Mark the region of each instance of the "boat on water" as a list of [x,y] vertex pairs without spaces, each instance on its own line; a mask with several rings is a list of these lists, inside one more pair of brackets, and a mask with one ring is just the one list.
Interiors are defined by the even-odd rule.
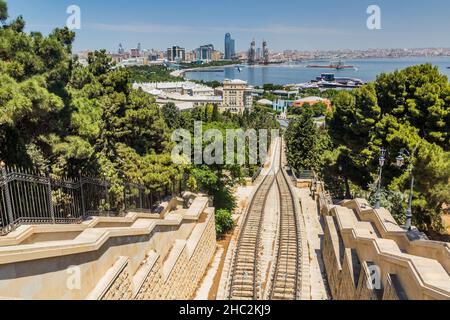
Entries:
[[338,70],[349,69],[355,69],[355,67],[350,65],[346,65],[343,61],[333,61],[328,65],[313,64],[305,66],[308,68],[315,68],[334,69]]
[[241,73],[245,67],[244,65],[239,65],[235,67],[239,73]]
[[305,89],[318,89],[320,88],[318,84],[316,83],[302,83],[298,84],[292,85],[292,87],[296,87],[296,88],[304,90]]
[[365,84],[361,79],[346,77],[337,77],[332,73],[324,73],[311,82],[312,85],[316,85],[320,88],[331,89],[351,89],[358,88]]

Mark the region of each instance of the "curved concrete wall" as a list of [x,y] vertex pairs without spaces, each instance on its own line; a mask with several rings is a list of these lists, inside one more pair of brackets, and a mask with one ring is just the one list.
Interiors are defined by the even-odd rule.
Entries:
[[[207,207],[209,198],[197,197],[190,209],[176,209],[176,203],[167,206],[174,212],[166,211],[163,215],[131,214],[124,218],[97,218],[83,225],[73,226],[45,226],[25,227],[5,239],[0,240],[0,296],[7,298],[28,299],[127,299],[142,298],[155,299],[162,297],[181,299],[193,294],[216,249],[214,209]],[[157,274],[162,280],[155,292],[149,282],[148,278]],[[74,233],[74,239],[60,239],[60,233],[65,231]],[[185,266],[194,268],[192,272],[186,272]],[[170,286],[170,295],[167,291]]]
[[[319,195],[319,202],[325,222],[325,235],[323,253],[330,288],[334,299],[435,299],[446,300],[450,299],[450,278],[448,272],[448,244],[422,240],[410,242],[405,233],[395,222],[390,214],[385,210],[372,210],[363,199],[343,203],[338,206],[332,206],[323,200],[323,195]],[[372,283],[379,281],[379,286]]]

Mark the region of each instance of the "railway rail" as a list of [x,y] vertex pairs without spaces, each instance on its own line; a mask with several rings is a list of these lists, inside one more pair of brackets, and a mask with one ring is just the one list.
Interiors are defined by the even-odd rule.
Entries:
[[275,265],[275,270],[273,274],[269,296],[271,300],[296,300],[299,294],[300,258],[301,254],[300,237],[297,216],[295,208],[294,198],[288,184],[288,180],[283,171],[279,171],[276,178],[279,190],[280,202],[280,223],[278,243],[278,248]]
[[256,192],[251,203],[239,238],[235,255],[230,288],[230,300],[258,300],[258,265],[259,245],[261,238],[261,231],[265,206],[269,192],[275,181],[274,175],[267,175]]
[[[278,186],[280,201],[280,223],[274,262],[268,297],[272,300],[296,300],[299,296],[299,285],[301,249],[301,243],[295,203],[295,198],[289,185],[288,178],[283,170],[278,170],[278,172],[267,175],[257,189],[250,204],[238,239],[232,267],[229,294],[230,300],[258,300],[263,295],[259,288],[260,263],[259,259],[262,234],[262,227],[267,199],[274,183]],[[280,162],[284,158],[280,153]]]

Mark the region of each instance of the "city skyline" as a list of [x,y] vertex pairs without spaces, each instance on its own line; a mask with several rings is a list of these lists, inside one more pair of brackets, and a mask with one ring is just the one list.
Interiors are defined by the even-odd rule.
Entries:
[[[138,1],[135,5],[124,7],[120,2],[79,0],[76,4],[81,8],[82,18],[82,30],[76,30],[77,36],[74,46],[75,51],[104,48],[110,51],[116,51],[120,42],[127,48],[133,48],[140,42],[143,48],[151,48],[164,49],[175,44],[192,50],[206,43],[210,43],[224,53],[224,35],[229,32],[236,43],[236,51],[247,51],[252,38],[260,42],[264,39],[268,41],[271,50],[278,51],[286,49],[311,51],[316,50],[386,48],[450,47],[450,43],[446,39],[446,30],[450,30],[450,22],[446,15],[450,9],[450,2],[443,0],[434,0],[430,4],[417,1],[376,1],[381,8],[382,30],[369,30],[366,25],[368,15],[366,11],[373,1],[349,0],[345,7],[328,0],[315,4],[309,2],[281,0],[276,3],[280,13],[274,13],[274,3],[267,1],[247,1],[243,3],[206,3],[195,0],[189,2],[173,1],[171,5]],[[22,13],[28,23],[26,31],[40,31],[46,34],[56,27],[63,27],[68,16],[66,9],[73,1],[62,1],[42,0],[38,4],[23,0],[8,0],[11,19]]]

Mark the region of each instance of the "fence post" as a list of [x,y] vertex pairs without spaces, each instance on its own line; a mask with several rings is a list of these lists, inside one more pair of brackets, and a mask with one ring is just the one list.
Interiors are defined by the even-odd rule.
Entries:
[[123,194],[123,211],[125,214],[128,210],[127,203],[127,188],[128,186],[126,182],[124,182],[123,187],[124,185]]
[[51,178],[48,172],[47,175],[47,188],[48,204],[48,208],[52,221],[53,224],[56,224],[55,216],[54,211],[52,199],[52,195]]
[[106,199],[106,203],[108,208],[107,215],[109,216],[112,211],[111,209],[109,193],[109,184],[106,180],[105,185]]
[[84,191],[83,188],[83,180],[81,174],[79,177],[80,183],[80,187],[81,205],[81,212],[83,217],[85,217],[86,216],[85,207]]
[[150,191],[150,195],[149,193],[150,199],[150,211],[153,210],[154,199],[153,196],[153,191]]
[[140,208],[141,212],[143,209],[143,190],[141,186],[139,186],[139,194]]
[[4,180],[3,181],[4,186],[5,190],[6,205],[7,215],[9,220],[8,223],[3,225],[2,227],[4,228],[10,226],[14,221],[14,219],[12,209],[11,197],[8,184],[6,167],[4,163],[5,162],[0,162],[1,172],[2,175]]

